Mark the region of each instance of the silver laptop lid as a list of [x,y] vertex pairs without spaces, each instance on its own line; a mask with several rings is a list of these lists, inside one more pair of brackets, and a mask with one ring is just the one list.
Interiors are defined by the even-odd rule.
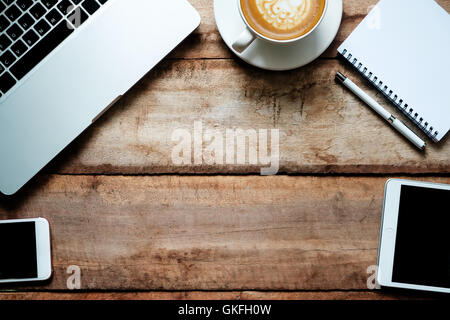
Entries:
[[65,40],[29,73],[24,76],[15,86],[0,99],[0,191],[5,194],[13,194],[19,189],[82,132],[114,101],[128,90],[200,24],[200,16],[186,0],[151,1],[145,0],[109,0]]

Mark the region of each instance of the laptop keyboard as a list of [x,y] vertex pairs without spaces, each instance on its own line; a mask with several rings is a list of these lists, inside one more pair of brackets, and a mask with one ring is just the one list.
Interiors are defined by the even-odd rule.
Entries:
[[0,97],[8,91],[50,53],[76,29],[80,26],[104,4],[109,0],[0,0]]

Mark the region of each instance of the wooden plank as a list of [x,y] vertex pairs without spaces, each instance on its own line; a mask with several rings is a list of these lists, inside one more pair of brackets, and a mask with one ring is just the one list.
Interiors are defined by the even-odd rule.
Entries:
[[224,137],[227,128],[237,128],[259,130],[280,129],[280,173],[444,173],[450,172],[450,145],[445,140],[439,144],[430,143],[425,153],[420,152],[354,96],[333,80],[337,70],[343,70],[399,117],[399,112],[369,86],[343,62],[335,60],[319,60],[304,68],[290,72],[276,73],[258,70],[230,60],[181,60],[164,62],[130,91],[121,101],[70,147],[58,163],[46,171],[64,173],[106,174],[214,173],[260,173],[261,163],[241,165],[205,164],[193,165],[193,161],[185,166],[174,165],[171,155],[178,142],[171,139],[176,129],[186,129],[193,139],[194,122],[202,120],[204,129],[218,130]]
[[[192,0],[190,1],[199,12],[202,18],[202,22],[199,28],[178,48],[174,52],[170,58],[186,58],[190,59],[205,58],[233,58],[233,54],[229,50],[223,42],[217,30],[214,19],[213,0]],[[366,15],[371,7],[379,1],[377,0],[344,0],[344,12],[341,27],[335,40],[324,54],[324,58],[336,57],[338,47],[362,20]],[[448,11],[450,11],[450,0],[438,0],[437,2]]]
[[[14,198],[0,197],[0,218],[7,219],[43,216],[51,222],[54,275],[52,281],[34,289],[39,290],[67,290],[67,268],[72,265],[80,266],[82,290],[322,290],[367,290],[368,267],[376,264],[383,191],[386,177],[326,177],[192,176],[52,176],[43,176]],[[434,182],[450,183],[450,178],[426,178]]]
[[244,291],[224,291],[220,292],[196,291],[185,291],[175,292],[171,291],[129,292],[37,292],[16,292],[0,293],[0,300],[241,300],[239,301],[248,300],[410,300],[440,298],[435,294],[411,292],[405,292],[393,294],[390,292],[374,290],[376,291],[338,291],[316,292],[312,291],[282,292]]

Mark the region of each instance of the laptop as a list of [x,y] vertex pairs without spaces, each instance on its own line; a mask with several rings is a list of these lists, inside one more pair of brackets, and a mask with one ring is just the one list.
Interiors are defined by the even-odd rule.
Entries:
[[14,194],[71,142],[95,121],[140,79],[185,38],[200,25],[200,16],[186,0],[0,0],[0,191],[7,195]]

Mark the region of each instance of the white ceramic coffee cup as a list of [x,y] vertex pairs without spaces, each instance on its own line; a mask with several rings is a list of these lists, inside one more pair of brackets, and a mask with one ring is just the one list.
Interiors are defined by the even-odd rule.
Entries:
[[242,53],[258,38],[271,43],[281,45],[296,42],[306,37],[312,33],[320,24],[322,22],[327,10],[329,0],[325,0],[325,6],[322,14],[320,18],[314,27],[307,33],[296,38],[291,39],[287,40],[280,40],[272,39],[263,35],[259,33],[254,29],[250,26],[245,17],[241,5],[241,1],[237,0],[237,5],[242,19],[246,25],[246,27],[240,35],[234,42],[232,46],[238,53]]

